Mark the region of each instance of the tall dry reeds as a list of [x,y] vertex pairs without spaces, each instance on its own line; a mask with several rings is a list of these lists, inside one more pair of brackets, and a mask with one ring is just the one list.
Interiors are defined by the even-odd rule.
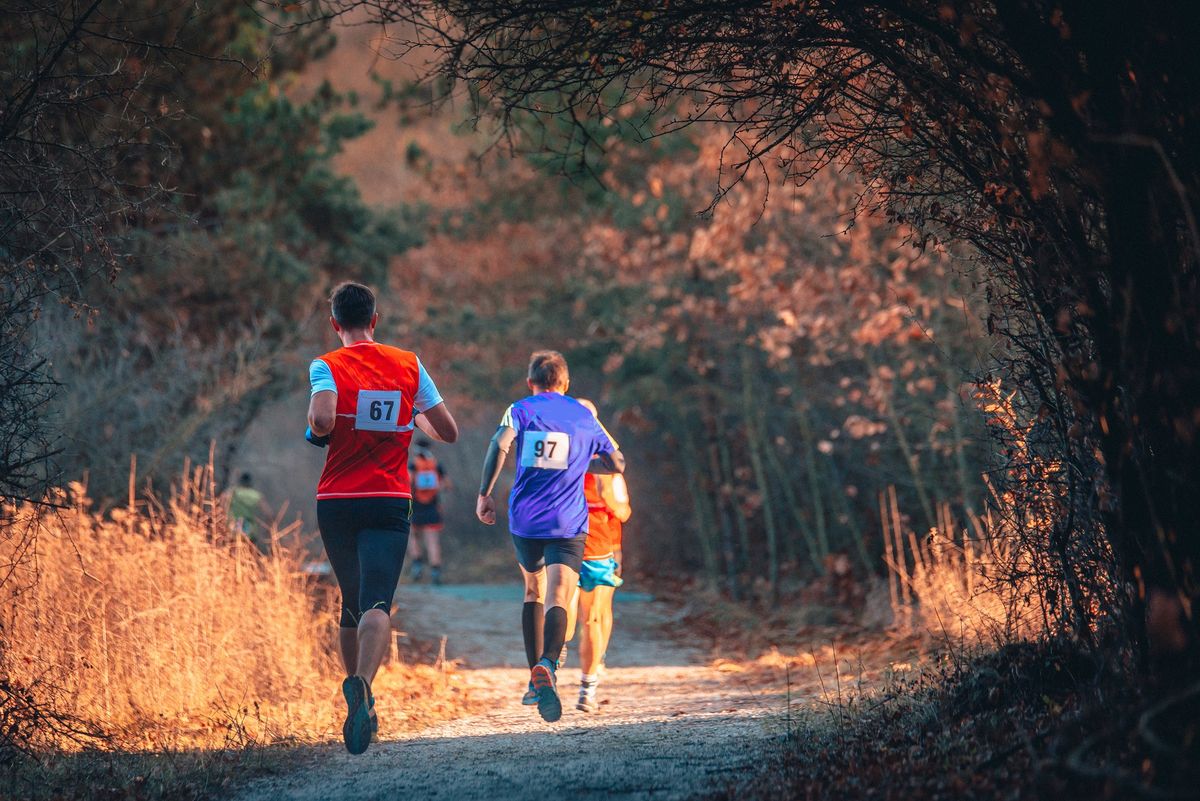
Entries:
[[[36,538],[9,538],[0,543],[0,562],[13,571],[0,587],[0,621],[4,634],[0,679],[50,700],[56,715],[73,722],[59,727],[34,726],[29,744],[35,747],[69,747],[77,732],[99,733],[122,748],[215,747],[285,739],[312,740],[336,736],[339,667],[333,647],[335,628],[332,593],[313,584],[300,568],[306,552],[296,540],[296,526],[273,532],[271,549],[266,555],[231,530],[209,466],[186,470],[165,503],[134,500],[103,515],[95,512],[82,484],[72,484],[57,497],[63,507],[50,514],[29,505],[7,510],[13,523],[29,530],[38,515]],[[393,666],[380,680],[406,686],[409,697],[447,698],[452,692],[441,672]]]
[[925,629],[954,639],[995,644],[1036,637],[1045,631],[1045,610],[1038,586],[1015,569],[1011,542],[989,516],[982,519],[970,514],[970,528],[958,526],[948,504],[936,505],[939,525],[922,538],[904,524],[894,487],[879,498],[891,604],[896,625],[905,629]]
[[975,398],[1003,457],[996,469],[981,476],[988,490],[987,513],[982,517],[965,508],[966,525],[956,521],[949,505],[939,505],[935,524],[924,537],[905,525],[893,487],[879,497],[892,607],[899,626],[932,628],[971,640],[995,642],[1065,634],[1087,642],[1105,621],[1115,619],[1120,604],[1112,551],[1087,497],[1093,492],[1105,499],[1106,487],[1095,484],[1090,472],[1065,458],[1055,440],[1058,422],[1047,405],[1034,414],[1025,409],[1028,403],[995,379],[976,384]]

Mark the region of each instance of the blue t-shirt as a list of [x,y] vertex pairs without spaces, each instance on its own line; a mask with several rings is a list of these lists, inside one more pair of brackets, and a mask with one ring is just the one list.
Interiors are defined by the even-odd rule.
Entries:
[[516,477],[509,500],[509,520],[512,533],[525,538],[570,538],[588,530],[588,511],[583,489],[584,478],[593,455],[615,452],[617,444],[592,413],[575,399],[558,393],[538,393],[512,404],[500,423],[516,431]]

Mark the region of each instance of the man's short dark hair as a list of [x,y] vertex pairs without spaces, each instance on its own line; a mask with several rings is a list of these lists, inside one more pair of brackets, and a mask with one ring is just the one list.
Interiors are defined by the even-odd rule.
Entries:
[[249,487],[252,482],[252,475],[248,472],[243,472],[240,477],[240,485]]
[[551,350],[533,352],[531,357],[528,374],[528,378],[531,384],[545,390],[553,390],[566,387],[569,383],[569,373],[566,360],[561,353]]
[[431,448],[431,444],[430,440],[423,438],[419,438],[416,442],[417,447],[421,449],[427,449]]
[[369,326],[376,310],[375,295],[369,287],[355,282],[344,282],[335,288],[331,297],[332,316],[343,329],[361,329]]

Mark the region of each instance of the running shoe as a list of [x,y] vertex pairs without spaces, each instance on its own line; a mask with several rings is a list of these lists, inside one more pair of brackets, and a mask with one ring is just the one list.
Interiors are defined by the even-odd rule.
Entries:
[[347,716],[343,726],[344,742],[349,753],[356,755],[364,753],[368,748],[373,731],[372,721],[373,699],[366,681],[360,676],[348,676],[342,683],[342,691],[347,703]]
[[562,716],[562,706],[561,701],[557,693],[555,675],[547,665],[539,663],[531,670],[531,682],[537,694],[537,705],[539,713],[545,722],[557,722]]
[[537,693],[531,680],[528,685],[528,688],[521,701],[522,705],[531,706],[537,704],[538,697]]
[[590,693],[581,688],[578,701],[577,700],[576,709],[587,713],[592,713],[598,711],[598,705],[594,691]]
[[371,742],[374,743],[379,741],[378,731],[379,727],[379,723],[377,714],[375,710],[375,700],[372,693],[369,697],[370,708],[371,732]]

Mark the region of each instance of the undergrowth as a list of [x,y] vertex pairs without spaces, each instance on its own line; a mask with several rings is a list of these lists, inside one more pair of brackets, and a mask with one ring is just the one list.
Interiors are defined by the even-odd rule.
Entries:
[[1071,645],[1014,644],[970,658],[950,651],[932,668],[873,696],[847,700],[827,708],[791,713],[790,734],[761,770],[723,789],[714,799],[857,799],[889,801],[932,799],[1173,799],[1198,798],[1200,782],[1200,695],[1177,697],[1170,706],[1151,706],[1120,664],[1098,664]]
[[[230,527],[209,466],[186,472],[165,501],[134,501],[103,514],[94,509],[82,485],[73,485],[56,499],[61,508],[11,507],[5,510],[8,525],[0,542],[0,628],[0,798],[85,798],[180,799],[214,797],[231,780],[285,762],[295,747],[338,742],[344,706],[338,689],[342,673],[336,657],[336,596],[331,586],[317,583],[301,569],[307,554],[295,527],[273,532],[270,552],[262,553]],[[422,726],[460,714],[468,706],[451,666],[399,638],[394,652],[374,682],[384,734]]]

